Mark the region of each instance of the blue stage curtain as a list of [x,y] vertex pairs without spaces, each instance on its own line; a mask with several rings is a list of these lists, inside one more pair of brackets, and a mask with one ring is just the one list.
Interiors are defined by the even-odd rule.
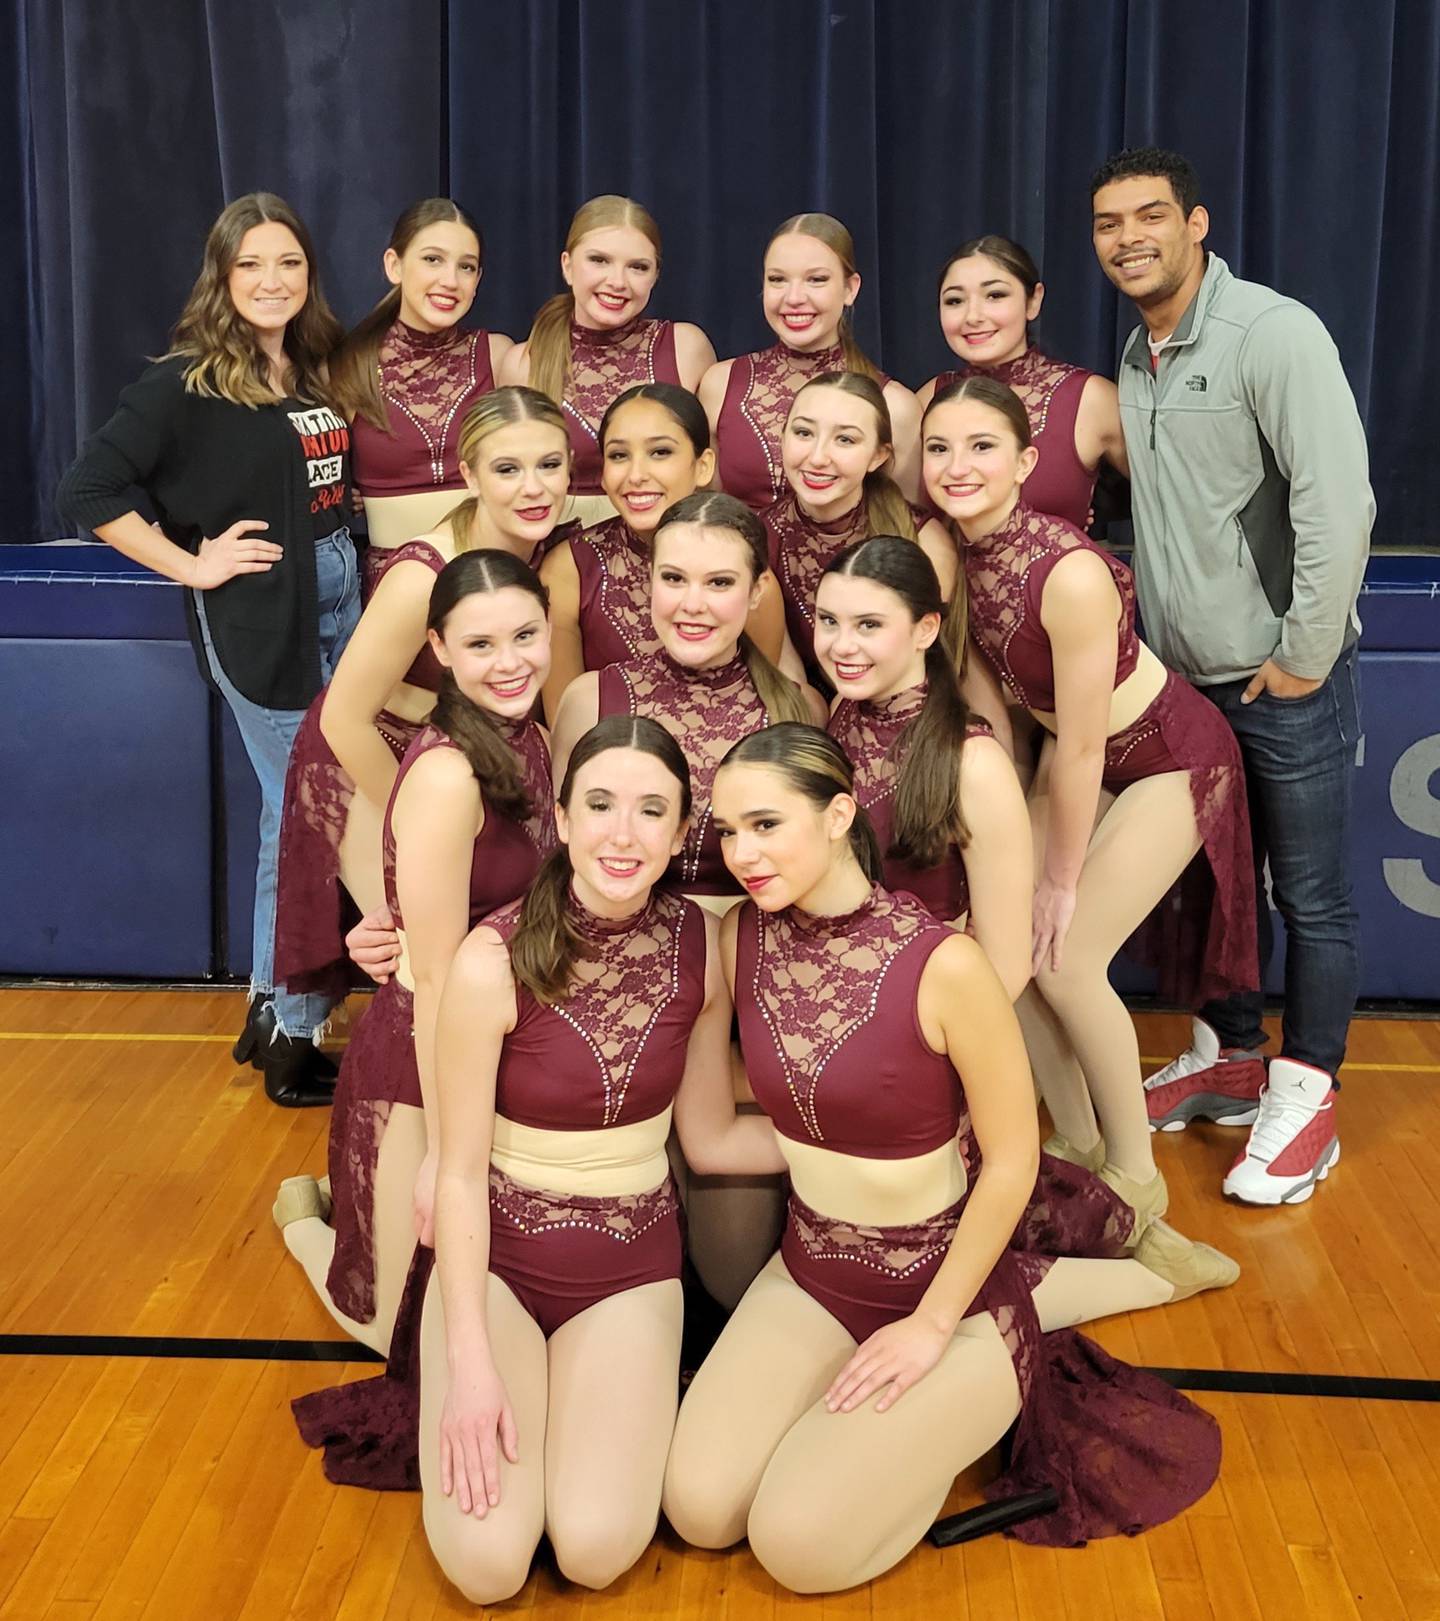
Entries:
[[50,496],[79,436],[106,417],[118,388],[163,342],[193,275],[204,228],[227,197],[260,185],[287,195],[316,232],[332,302],[351,320],[381,291],[377,262],[391,219],[413,198],[447,188],[482,219],[491,254],[478,306],[483,323],[522,338],[536,306],[558,286],[557,254],[569,215],[590,194],[620,190],[646,201],[665,232],[665,267],[654,310],[704,325],[723,356],[769,342],[759,311],[759,258],[767,233],[787,214],[816,207],[839,215],[855,234],[863,277],[857,335],[884,369],[916,386],[949,361],[935,316],[935,278],[951,245],[988,229],[1018,236],[1040,261],[1048,292],[1038,336],[1053,352],[1110,374],[1133,316],[1104,281],[1090,250],[1088,174],[1121,145],[1169,144],[1196,162],[1212,221],[1210,244],[1234,269],[1310,303],[1334,334],[1369,428],[1382,543],[1440,545],[1420,484],[1433,459],[1434,413],[1425,379],[1440,370],[1440,0],[1308,0],[976,0],[950,7],[923,0],[356,0],[22,0],[23,36],[0,35],[0,64],[20,112],[0,129],[7,220],[0,248],[20,298],[4,316],[6,342],[29,343],[35,400],[10,370],[3,422],[28,412],[4,540],[57,534]]

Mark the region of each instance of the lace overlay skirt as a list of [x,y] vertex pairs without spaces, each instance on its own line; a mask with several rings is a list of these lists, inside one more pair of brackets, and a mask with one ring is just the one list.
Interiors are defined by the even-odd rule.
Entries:
[[1218,708],[1173,672],[1161,692],[1136,723],[1107,740],[1103,786],[1116,794],[1134,781],[1176,770],[1186,770],[1202,849],[1129,944],[1131,954],[1157,968],[1162,996],[1191,1008],[1238,990],[1255,989],[1259,982],[1253,856],[1243,765],[1235,737]]
[[379,989],[360,1020],[343,1057],[332,1110],[328,1155],[336,1245],[326,1285],[335,1306],[357,1322],[371,1322],[375,1314],[374,1187],[380,1144],[394,1104],[422,1107],[413,1036],[413,996],[394,979]]
[[[287,770],[280,833],[276,918],[275,979],[293,993],[318,993],[340,1000],[354,982],[344,947],[344,900],[340,879],[340,850],[355,786],[334,755],[319,728],[323,691],[308,708],[294,742]],[[399,762],[422,727],[382,710],[375,725]]]
[[[1053,1486],[1061,1502],[1055,1513],[1015,1528],[1018,1539],[1046,1546],[1074,1546],[1096,1537],[1135,1533],[1170,1519],[1204,1495],[1218,1475],[1220,1440],[1215,1420],[1157,1377],[1120,1362],[1074,1329],[1042,1334],[1031,1296],[1057,1255],[1023,1246],[1052,1238],[1069,1255],[1086,1253],[1087,1234],[1102,1258],[1113,1258],[1129,1227],[1105,1198],[1088,1194],[1080,1179],[1099,1180],[1071,1166],[1047,1191],[1043,1175],[1016,1235],[975,1298],[971,1311],[991,1314],[1013,1360],[1022,1406],[1012,1435],[1008,1465],[986,1494],[994,1501]],[[857,1341],[915,1310],[948,1249],[965,1201],[909,1227],[874,1227],[842,1222],[816,1212],[792,1194],[781,1252],[795,1281],[839,1320]]]

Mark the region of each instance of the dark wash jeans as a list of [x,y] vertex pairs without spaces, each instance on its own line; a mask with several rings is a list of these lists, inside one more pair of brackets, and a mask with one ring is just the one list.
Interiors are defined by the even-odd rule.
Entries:
[[[1353,647],[1340,657],[1325,681],[1307,697],[1284,701],[1264,692],[1247,706],[1239,700],[1249,682],[1241,680],[1201,688],[1223,713],[1237,736],[1244,764],[1254,844],[1261,979],[1273,951],[1273,932],[1265,896],[1264,867],[1268,857],[1274,902],[1285,924],[1287,945],[1281,1055],[1335,1075],[1341,1065],[1359,984],[1358,926],[1348,873],[1352,774],[1360,731],[1357,650]],[[1262,1045],[1263,996],[1258,993],[1241,993],[1206,1005],[1200,1013],[1216,1030],[1223,1045],[1252,1048]]]

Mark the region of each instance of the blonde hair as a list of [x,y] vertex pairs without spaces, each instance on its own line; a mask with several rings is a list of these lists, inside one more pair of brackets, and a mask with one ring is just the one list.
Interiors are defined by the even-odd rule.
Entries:
[[[855,248],[852,236],[844,224],[834,217],[824,213],[810,212],[792,216],[777,227],[766,244],[766,253],[780,237],[790,234],[804,235],[816,239],[836,255],[846,279],[858,273]],[[881,375],[855,339],[848,310],[840,319],[839,337],[847,370],[867,376],[879,384]]]
[[883,534],[896,535],[912,541],[918,540],[918,530],[909,504],[886,468],[893,464],[893,429],[888,407],[879,384],[864,374],[856,372],[829,372],[813,378],[798,390],[790,408],[791,415],[804,392],[821,387],[830,387],[858,398],[870,407],[876,418],[878,440],[891,454],[885,463],[865,476],[863,487],[868,532],[872,535]]
[[[563,435],[568,435],[565,417],[556,402],[528,386],[511,385],[487,393],[468,411],[461,425],[457,447],[458,460],[474,472],[483,443],[499,429],[525,421],[539,421],[555,427]],[[447,514],[443,521],[449,525],[457,554],[471,549],[473,523],[479,504],[478,496],[469,495]],[[566,456],[570,452],[566,437]]]
[[324,296],[311,237],[301,220],[282,198],[267,192],[253,192],[237,198],[222,211],[207,234],[200,271],[171,336],[170,348],[163,358],[185,358],[184,385],[187,392],[256,409],[276,402],[269,361],[253,329],[236,308],[227,283],[246,234],[256,226],[273,222],[288,228],[295,237],[307,261],[307,296],[301,309],[285,328],[283,345],[293,376],[289,385],[298,399],[328,404],[331,396],[325,373],[326,360],[344,335]]
[[[569,288],[546,301],[536,313],[528,339],[529,385],[559,403],[564,402],[570,379],[570,344],[569,327],[575,311],[574,292]],[[659,228],[650,213],[636,200],[616,194],[604,194],[586,201],[572,218],[563,249],[572,255],[583,238],[594,231],[613,228],[630,228],[641,232],[654,247],[658,272],[662,249]]]
[[[652,563],[664,530],[681,523],[729,531],[743,544],[753,584],[759,580],[769,567],[767,531],[759,518],[740,500],[722,492],[700,490],[667,506],[650,538]],[[806,722],[811,718],[797,684],[782,673],[743,630],[739,638],[739,648],[770,723],[789,721]]]

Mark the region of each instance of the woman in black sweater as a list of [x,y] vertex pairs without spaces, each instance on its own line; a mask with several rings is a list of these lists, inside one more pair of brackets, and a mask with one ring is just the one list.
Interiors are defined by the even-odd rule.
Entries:
[[[348,428],[329,403],[324,361],[343,334],[322,293],[309,233],[288,205],[270,193],[252,193],[228,205],[209,232],[200,273],[173,334],[170,350],[123,391],[116,414],[84,447],[57,494],[62,513],[130,557],[187,587],[187,618],[201,671],[229,704],[259,781],[262,799],[250,1010],[235,1053],[264,1069],[267,1094],[286,1107],[327,1103],[335,1069],[313,1043],[330,1007],[321,997],[290,995],[272,977],[278,827],[288,753],[304,711],[329,676],[359,614],[356,556],[346,524],[350,481]],[[159,522],[153,527],[136,509],[143,494]]]

